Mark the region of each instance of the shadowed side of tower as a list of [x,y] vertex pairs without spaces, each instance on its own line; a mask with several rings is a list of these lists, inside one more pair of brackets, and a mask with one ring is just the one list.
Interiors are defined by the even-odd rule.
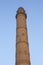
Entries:
[[30,65],[30,56],[28,44],[28,40],[27,33],[26,20],[27,16],[25,12],[24,8],[20,7],[21,8],[18,8],[16,16],[17,25],[16,23],[16,65]]

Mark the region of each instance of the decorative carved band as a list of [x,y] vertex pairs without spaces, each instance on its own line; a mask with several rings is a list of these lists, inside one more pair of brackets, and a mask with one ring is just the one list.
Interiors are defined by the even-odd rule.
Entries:
[[21,59],[23,60],[20,60],[16,63],[18,64],[22,65],[20,64],[26,65],[24,64],[29,65],[31,65],[30,61],[26,59],[27,60]]
[[16,19],[18,15],[21,14],[25,15],[25,18],[27,18],[27,17],[26,13],[18,12],[16,15]]
[[26,27],[18,27],[15,29],[20,29],[20,28],[28,30],[27,29]]
[[27,44],[29,43],[25,41],[18,41],[20,42],[16,42],[16,44],[23,43],[23,42]]

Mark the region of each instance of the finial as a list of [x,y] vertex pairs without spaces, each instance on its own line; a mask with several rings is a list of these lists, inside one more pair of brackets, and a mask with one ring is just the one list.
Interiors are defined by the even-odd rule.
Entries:
[[17,19],[17,15],[22,14],[24,14],[26,19],[27,17],[27,16],[23,7],[19,7],[17,11],[16,17]]

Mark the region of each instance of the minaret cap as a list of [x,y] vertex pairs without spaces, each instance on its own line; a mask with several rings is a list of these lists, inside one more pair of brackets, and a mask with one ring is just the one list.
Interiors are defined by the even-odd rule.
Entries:
[[16,17],[16,19],[19,14],[24,14],[26,19],[27,17],[27,16],[23,7],[19,7],[17,11]]

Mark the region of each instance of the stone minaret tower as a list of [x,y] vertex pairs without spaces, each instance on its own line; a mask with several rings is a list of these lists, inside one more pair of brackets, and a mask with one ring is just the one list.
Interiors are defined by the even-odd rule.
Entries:
[[18,8],[16,16],[17,25],[16,30],[16,65],[30,65],[30,57],[29,48],[28,45],[29,47],[28,43],[28,39],[27,35],[28,37],[27,33],[26,20],[27,16],[24,9],[21,7],[19,8]]

